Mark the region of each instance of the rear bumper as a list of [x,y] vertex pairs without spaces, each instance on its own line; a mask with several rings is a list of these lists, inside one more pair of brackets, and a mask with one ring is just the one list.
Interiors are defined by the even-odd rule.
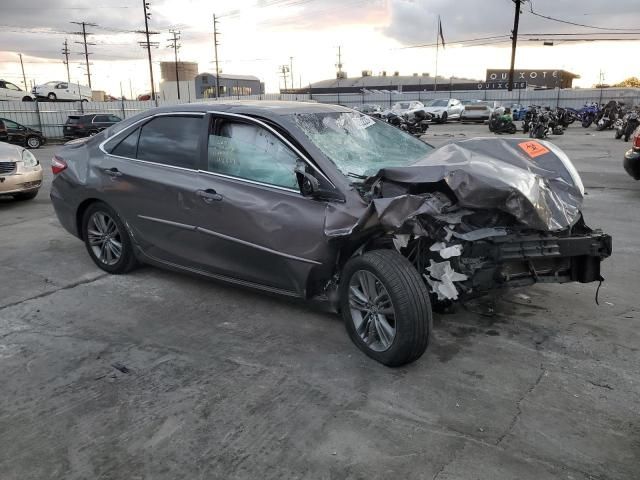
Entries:
[[640,180],[640,150],[634,148],[627,151],[624,158],[624,163],[623,163],[625,171],[633,178],[636,180]]
[[612,254],[612,237],[600,232],[592,232],[587,234],[553,237],[542,235],[510,235],[494,238],[490,241],[479,241],[471,243],[464,249],[464,253],[460,260],[462,271],[470,272],[468,281],[463,282],[464,292],[471,295],[485,293],[496,288],[517,287],[538,283],[563,283],[576,281],[582,283],[587,283],[601,280],[600,269],[601,262]]

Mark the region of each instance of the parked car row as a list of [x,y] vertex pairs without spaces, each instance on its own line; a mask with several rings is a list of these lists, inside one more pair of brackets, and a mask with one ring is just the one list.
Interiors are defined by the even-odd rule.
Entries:
[[379,118],[385,117],[390,113],[400,116],[407,116],[410,118],[418,111],[426,113],[430,121],[441,123],[445,123],[450,120],[473,121],[487,121],[490,117],[492,112],[495,107],[494,102],[489,102],[478,100],[469,100],[461,101],[454,98],[448,99],[435,99],[425,103],[418,101],[403,101],[393,104],[390,109],[384,110],[380,105],[372,104],[364,104],[353,108],[362,113]]
[[52,81],[42,84],[34,86],[30,92],[24,90],[13,83],[0,78],[0,101],[32,101],[37,100],[60,101],[80,101],[87,102],[92,99],[92,91],[88,86],[84,86],[76,83],[60,81]]

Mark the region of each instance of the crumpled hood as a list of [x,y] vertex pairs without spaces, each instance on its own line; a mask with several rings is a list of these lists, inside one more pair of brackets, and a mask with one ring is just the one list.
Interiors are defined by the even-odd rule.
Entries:
[[406,184],[433,183],[444,180],[454,193],[461,207],[477,209],[496,209],[512,215],[524,225],[541,231],[555,231],[564,229],[574,224],[580,216],[584,190],[580,177],[568,157],[557,147],[546,141],[518,139],[474,138],[445,145],[412,166],[381,169],[375,177],[385,181]]
[[[460,224],[464,216],[483,211],[492,212],[499,211],[510,215],[523,227],[541,231],[557,231],[566,229],[576,223],[581,216],[584,189],[580,178],[569,158],[557,146],[545,141],[510,138],[475,138],[444,145],[411,166],[385,168],[367,180],[366,185],[379,193],[368,202],[363,201],[360,205],[328,205],[324,234],[330,237],[349,235],[355,231],[378,225],[394,232],[407,222],[423,215],[447,224]],[[454,207],[437,195],[411,193],[414,185],[445,182],[458,201]]]

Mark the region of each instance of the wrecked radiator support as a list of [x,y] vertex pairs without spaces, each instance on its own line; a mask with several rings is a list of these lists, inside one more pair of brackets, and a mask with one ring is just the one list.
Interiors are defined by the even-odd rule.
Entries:
[[437,300],[452,300],[484,294],[495,288],[524,286],[537,282],[589,282],[602,280],[599,263],[611,254],[611,237],[588,228],[582,219],[581,209],[584,191],[580,178],[566,155],[551,143],[513,139],[471,139],[443,146],[412,166],[383,169],[360,186],[363,203],[361,209],[346,205],[330,206],[326,216],[325,233],[328,237],[342,237],[375,228],[392,238],[394,246],[415,265]]
[[[611,238],[599,232],[594,232],[585,225],[581,218],[571,227],[559,232],[542,232],[518,225],[514,220],[510,221],[499,212],[476,212],[453,205],[442,192],[421,195],[422,202],[421,213],[408,219],[400,225],[394,225],[387,233],[392,235],[395,248],[410,260],[422,275],[436,300],[445,301],[478,296],[497,288],[526,286],[538,282],[545,283],[562,283],[576,281],[585,283],[600,280],[600,261],[611,254]],[[440,210],[433,210],[436,205]]]

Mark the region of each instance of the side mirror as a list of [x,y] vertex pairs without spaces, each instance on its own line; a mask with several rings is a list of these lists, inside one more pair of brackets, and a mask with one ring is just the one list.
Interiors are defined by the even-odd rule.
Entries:
[[344,201],[343,196],[337,191],[333,189],[326,189],[321,187],[320,182],[316,177],[307,171],[306,164],[300,161],[296,165],[294,170],[296,174],[302,195],[308,197],[318,200],[332,201]]
[[298,179],[299,184],[301,189],[301,193],[305,196],[314,197],[320,189],[320,185],[318,180],[312,175],[306,171],[306,165],[298,161],[294,170]]

